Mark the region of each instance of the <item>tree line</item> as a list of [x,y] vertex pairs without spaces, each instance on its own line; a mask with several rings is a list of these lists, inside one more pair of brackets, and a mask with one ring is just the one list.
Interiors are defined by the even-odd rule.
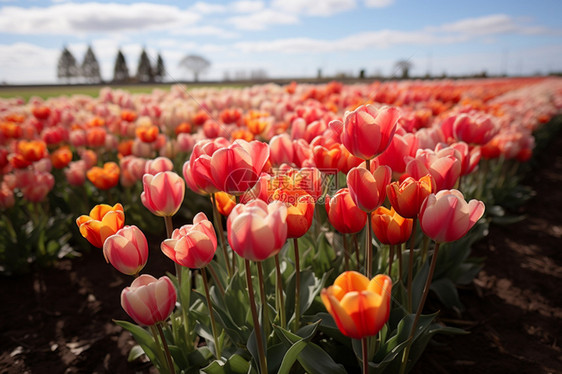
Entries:
[[[84,81],[87,83],[103,83],[101,75],[99,63],[90,45],[88,48],[80,65],[76,59],[65,45],[62,51],[57,64],[57,78],[68,83],[79,81]],[[113,82],[125,83],[130,82],[159,82],[163,81],[165,74],[165,66],[161,55],[158,53],[156,64],[152,64],[145,49],[143,48],[138,61],[137,70],[135,75],[130,75],[125,57],[119,48],[115,60],[113,72]]]

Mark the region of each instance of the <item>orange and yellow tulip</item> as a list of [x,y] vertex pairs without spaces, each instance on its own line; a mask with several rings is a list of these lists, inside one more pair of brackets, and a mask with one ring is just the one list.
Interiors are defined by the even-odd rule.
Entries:
[[428,174],[417,180],[411,177],[407,177],[401,182],[396,181],[389,184],[386,188],[388,198],[392,206],[402,217],[411,218],[416,217],[425,198],[431,194],[435,189],[434,181],[430,174]]
[[113,235],[124,226],[124,212],[123,207],[119,202],[112,207],[110,205],[104,204],[97,205],[90,211],[89,215],[83,215],[77,218],[76,222],[83,237],[86,238],[94,247],[102,248],[105,241],[109,236]]
[[374,233],[377,238],[381,243],[386,244],[394,245],[406,242],[411,235],[413,224],[413,219],[407,219],[398,214],[393,208],[390,210],[381,206],[375,210],[372,216],[372,225]]
[[341,332],[346,336],[357,339],[376,335],[382,328],[389,318],[392,281],[387,275],[379,274],[370,280],[363,275],[355,271],[346,271],[337,277],[332,286],[322,290],[321,295],[322,300],[327,310],[334,319]]
[[120,172],[120,168],[116,163],[112,162],[108,162],[104,164],[103,168],[97,166],[93,167],[88,171],[86,175],[88,179],[93,183],[95,187],[102,190],[106,190],[111,188],[117,185],[119,181]]

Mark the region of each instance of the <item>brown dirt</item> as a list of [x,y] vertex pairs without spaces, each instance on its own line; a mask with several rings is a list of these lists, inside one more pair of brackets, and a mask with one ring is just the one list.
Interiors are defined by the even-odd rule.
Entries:
[[[536,196],[521,208],[527,216],[524,221],[508,226],[492,226],[488,237],[475,247],[473,255],[487,257],[485,267],[471,286],[461,290],[461,300],[467,308],[460,316],[443,310],[440,317],[450,325],[466,328],[470,335],[436,338],[413,371],[419,373],[562,373],[562,237],[562,137],[559,136],[542,156],[537,169],[524,181],[536,191]],[[0,373],[152,373],[150,363],[128,363],[126,357],[133,342],[129,334],[114,324],[111,319],[128,319],[120,306],[119,297],[121,290],[131,280],[106,264],[100,251],[92,251],[79,258],[61,261],[55,268],[40,270],[33,275],[0,279]],[[146,270],[157,276],[173,270],[171,262],[157,253],[153,253]],[[437,304],[430,297],[430,308]]]

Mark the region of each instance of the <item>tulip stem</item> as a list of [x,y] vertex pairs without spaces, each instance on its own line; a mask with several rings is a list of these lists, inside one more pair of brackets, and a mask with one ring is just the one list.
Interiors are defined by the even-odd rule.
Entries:
[[171,355],[169,349],[168,345],[165,338],[161,325],[157,322],[156,327],[160,336],[166,357],[166,358],[169,368],[171,374],[175,374],[175,370]]
[[209,270],[214,281],[216,286],[223,297],[225,295],[225,291],[223,286],[219,279],[217,274],[211,265],[206,268],[209,269]]
[[367,240],[365,250],[365,269],[367,278],[371,279],[372,275],[372,238],[371,234],[372,230],[372,226],[371,219],[372,213],[368,211],[367,220],[367,236],[366,234]]
[[413,308],[412,303],[412,281],[413,275],[414,253],[414,248],[416,231],[417,219],[417,215],[413,217],[412,230],[410,241],[410,250],[409,254],[408,273],[407,285],[408,293],[408,310],[410,314]]
[[[230,264],[224,236],[224,232],[222,226],[222,218],[218,210],[217,205],[216,198],[214,193],[212,193],[211,198],[215,228],[219,235],[219,238],[224,257],[229,278],[232,278],[233,274]],[[233,263],[234,265],[234,260]]]
[[294,246],[295,264],[295,289],[296,287],[295,294],[295,331],[297,331],[299,327],[300,323],[300,259],[298,243],[298,239],[294,237],[293,242]]
[[391,244],[390,246],[389,244],[389,261],[388,270],[388,274],[392,279],[392,269],[394,254],[395,250],[395,246]]
[[265,284],[264,280],[262,263],[257,261],[258,277],[258,282],[260,290],[260,297],[262,304],[263,319],[262,319],[264,327],[264,332],[266,337],[266,341],[270,333],[269,328],[270,322],[269,318],[269,314],[267,300],[265,290]]
[[350,270],[349,263],[349,254],[347,246],[347,242],[345,234],[342,234],[343,247],[344,265],[345,270],[348,271]]
[[397,254],[399,265],[399,282],[402,283],[403,265],[403,245],[405,245],[405,243],[398,245],[397,250]]
[[159,339],[157,329],[156,331],[155,325],[150,325],[149,328],[153,336],[155,342],[158,348],[158,352],[154,352],[158,355],[158,361],[159,359],[162,363],[163,366],[165,360],[166,361],[167,361],[165,357],[164,356],[164,351],[161,344]]
[[362,350],[362,354],[363,374],[367,374],[369,373],[368,360],[368,338],[364,336],[361,340]]
[[213,311],[212,301],[210,295],[208,281],[205,268],[201,268],[201,272],[208,306],[209,314],[214,342],[216,353],[216,358],[220,360],[221,356],[221,345],[218,339],[217,330],[214,316]]
[[277,310],[278,310],[280,323],[282,328],[286,328],[286,317],[284,304],[283,283],[282,275],[281,273],[279,259],[278,255],[275,255],[276,275],[276,290],[277,296],[276,300],[278,301]]
[[354,244],[354,248],[356,257],[357,265],[357,269],[359,272],[360,260],[360,254],[358,242],[356,233],[354,233],[353,235],[352,233]]
[[255,336],[257,341],[256,343],[258,351],[259,361],[261,373],[267,373],[267,363],[263,344],[262,333],[259,321],[256,305],[253,286],[251,276],[251,269],[249,260],[244,259],[245,265],[245,270],[249,296],[250,300],[250,307],[254,326]]
[[400,371],[401,374],[404,373],[407,365],[409,353],[412,345],[415,334],[416,328],[424,306],[426,299],[428,295],[436,264],[438,255],[439,247],[440,243],[436,242],[433,254],[428,276],[425,283],[423,292],[422,297],[418,306],[410,334],[408,338],[409,342],[405,350],[403,355],[402,360]]

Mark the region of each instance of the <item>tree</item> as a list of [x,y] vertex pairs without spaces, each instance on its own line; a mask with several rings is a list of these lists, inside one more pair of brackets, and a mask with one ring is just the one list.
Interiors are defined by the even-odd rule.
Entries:
[[205,71],[210,67],[211,63],[205,58],[201,56],[197,55],[188,55],[179,62],[179,66],[184,68],[192,72],[194,76],[194,81],[199,81],[199,75]]
[[115,62],[114,69],[114,74],[113,81],[118,82],[123,82],[128,80],[129,78],[129,73],[125,58],[121,50],[118,50],[118,51]]
[[396,62],[395,67],[400,70],[402,71],[401,78],[406,79],[410,78],[409,77],[409,70],[413,67],[413,63],[408,60],[400,60]]
[[78,69],[76,60],[72,53],[65,46],[59,58],[57,66],[57,75],[58,79],[66,79],[69,84],[72,78],[76,78],[79,74],[79,69]]
[[88,48],[84,57],[81,67],[81,74],[84,79],[89,83],[97,83],[101,82],[100,67],[97,59],[90,45]]
[[157,58],[157,62],[154,71],[154,76],[155,80],[161,82],[163,81],[166,74],[166,71],[163,59],[159,53]]
[[152,67],[150,61],[146,52],[143,47],[139,60],[136,78],[137,76],[138,81],[143,82],[150,82],[154,81],[154,75]]

